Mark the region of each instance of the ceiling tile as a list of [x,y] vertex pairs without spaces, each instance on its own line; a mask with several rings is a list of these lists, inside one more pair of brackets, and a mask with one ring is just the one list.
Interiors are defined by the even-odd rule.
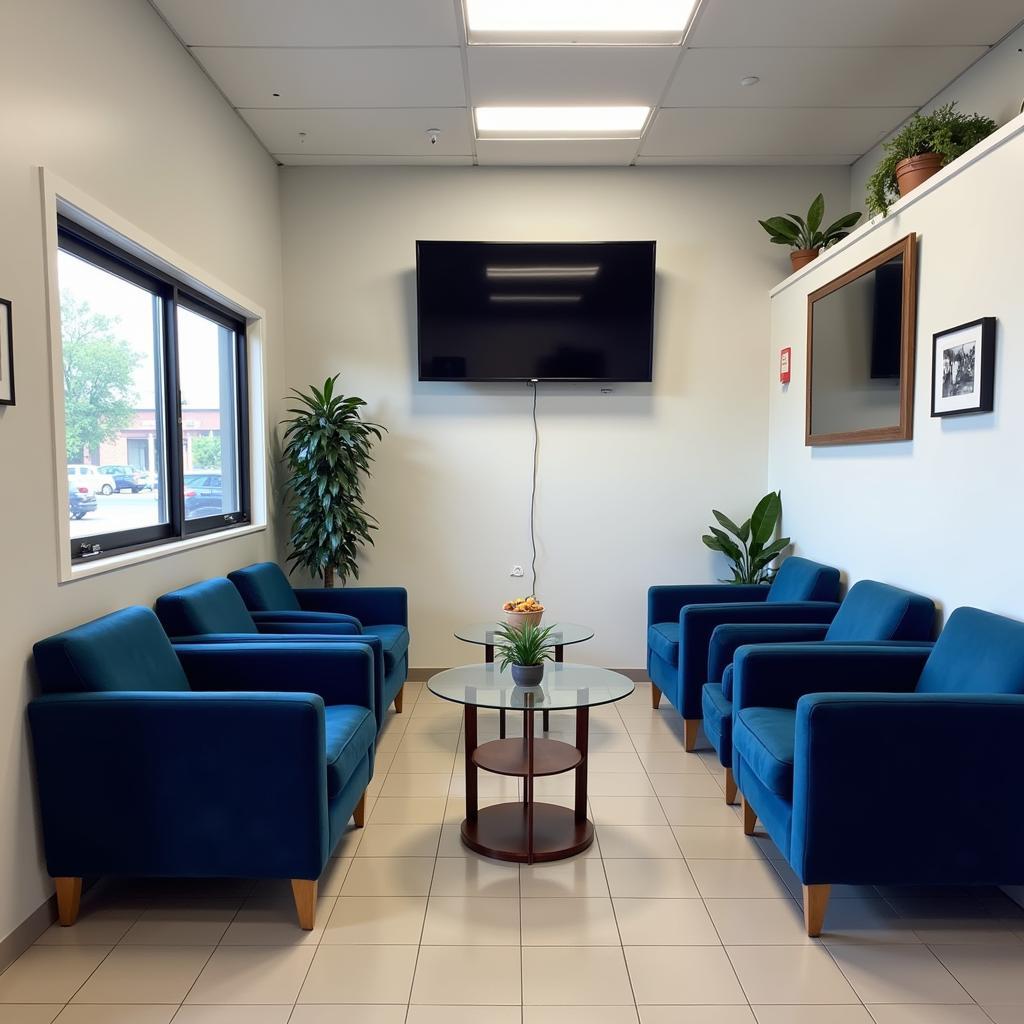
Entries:
[[610,165],[623,166],[630,165],[638,144],[635,140],[478,140],[476,146],[480,165],[524,165],[553,166]]
[[474,159],[469,155],[428,155],[418,156],[400,155],[394,156],[350,155],[274,154],[274,159],[283,164],[293,166],[379,165],[465,166],[472,165]]
[[701,156],[727,159],[752,154],[805,158],[866,152],[884,135],[914,112],[914,108],[766,108],[665,108],[658,112],[641,151],[645,156]]
[[196,47],[191,50],[235,107],[293,108],[304,107],[437,107],[466,105],[460,49],[456,48],[294,48]]
[[477,47],[468,48],[470,89],[474,105],[514,105],[534,103],[549,105],[587,104],[654,105],[661,96],[679,56],[679,49],[672,47]]
[[946,0],[754,0],[705,0],[687,43],[696,46],[866,46],[993,45],[1022,20],[1021,0],[985,0],[973,3]]
[[152,0],[186,45],[231,46],[338,46],[453,45],[459,43],[453,0]]
[[[987,51],[982,47],[859,47],[835,48],[751,47],[687,49],[665,100],[665,106],[722,106],[763,107],[828,106],[921,106]],[[759,76],[761,82],[749,87],[740,86],[740,80],[747,75]]]
[[638,166],[722,166],[848,166],[856,161],[860,154],[849,154],[829,155],[811,154],[772,156],[752,154],[724,159],[720,157],[678,156],[639,156],[636,162]]
[[[362,155],[464,155],[472,152],[467,110],[455,108],[391,108],[383,109],[276,110],[248,109],[241,112],[268,150],[275,153],[309,153],[319,155],[343,154]],[[438,143],[432,146],[426,134],[429,128],[441,129]],[[301,143],[299,132],[307,133]]]

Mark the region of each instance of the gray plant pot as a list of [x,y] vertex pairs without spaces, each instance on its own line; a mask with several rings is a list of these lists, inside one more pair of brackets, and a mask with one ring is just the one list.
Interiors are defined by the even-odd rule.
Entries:
[[526,666],[513,664],[511,667],[511,673],[514,681],[517,685],[526,686],[539,686],[543,679],[544,669],[544,664]]

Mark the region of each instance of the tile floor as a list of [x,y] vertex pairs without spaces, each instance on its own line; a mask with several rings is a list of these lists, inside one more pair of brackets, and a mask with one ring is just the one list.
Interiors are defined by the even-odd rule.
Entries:
[[[668,706],[653,712],[646,684],[620,704],[592,711],[590,802],[599,842],[571,861],[528,867],[491,862],[468,853],[458,840],[464,801],[460,708],[433,698],[421,683],[406,686],[406,714],[391,717],[381,740],[365,830],[350,829],[321,880],[316,931],[298,930],[286,882],[109,883],[90,892],[74,929],[52,928],[0,977],[0,1023],[20,1024],[469,1024],[1024,1024],[1024,911],[997,890],[910,890],[840,887],[833,896],[822,940],[809,940],[803,932],[798,883],[766,836],[743,837],[738,810],[723,805],[719,767],[708,753],[682,753],[679,718]],[[573,780],[567,775],[537,782],[538,798],[570,804]],[[517,781],[481,775],[482,802],[515,798]],[[571,717],[552,715],[552,733],[571,735]],[[481,737],[496,735],[496,716],[481,717]]]

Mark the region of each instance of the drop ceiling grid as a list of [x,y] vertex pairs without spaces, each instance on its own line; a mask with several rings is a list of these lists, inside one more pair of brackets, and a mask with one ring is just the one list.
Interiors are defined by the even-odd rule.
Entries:
[[[357,163],[604,164],[852,162],[974,62],[1019,21],[1019,0],[988,0],[976,5],[950,5],[941,19],[924,17],[932,0],[860,0],[759,0],[754,13],[748,0],[702,0],[680,44],[643,46],[491,46],[467,43],[463,0],[293,0],[287,6],[272,0],[150,0],[271,153],[282,163]],[[546,104],[551,105],[647,105],[653,111],[639,140],[566,140],[478,142],[473,125],[473,106]],[[757,75],[761,82],[747,89],[738,84],[745,75]],[[426,130],[441,129],[437,145],[431,146]]]

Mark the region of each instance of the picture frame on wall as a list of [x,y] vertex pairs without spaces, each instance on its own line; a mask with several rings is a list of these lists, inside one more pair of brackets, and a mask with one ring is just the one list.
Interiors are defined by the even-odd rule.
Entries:
[[996,317],[985,317],[933,335],[931,417],[941,417],[989,412],[993,410],[994,388]]
[[15,400],[13,345],[12,304],[9,300],[0,298],[0,405],[15,405]]

